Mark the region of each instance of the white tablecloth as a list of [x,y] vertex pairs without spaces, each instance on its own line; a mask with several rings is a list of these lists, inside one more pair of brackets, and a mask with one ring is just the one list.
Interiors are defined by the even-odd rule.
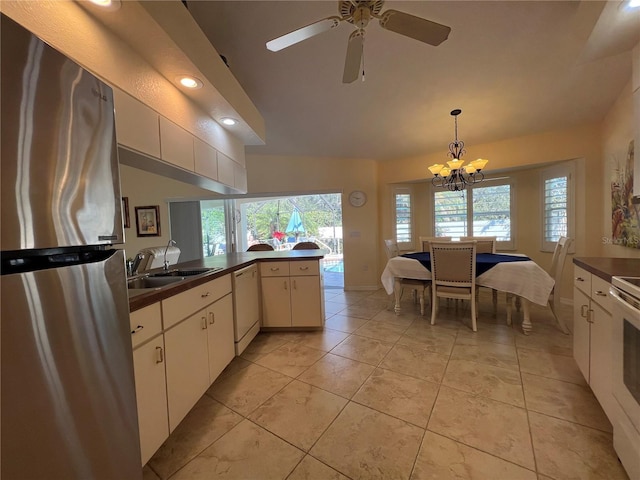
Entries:
[[[499,263],[481,275],[476,278],[476,283],[481,286],[489,287],[497,290],[511,293],[525,298],[539,305],[547,305],[548,299],[554,284],[553,278],[535,262],[529,261],[507,262]],[[431,272],[427,269],[417,260],[400,256],[389,259],[381,277],[381,281],[387,293],[391,295],[394,291],[395,277],[427,280],[431,279]]]

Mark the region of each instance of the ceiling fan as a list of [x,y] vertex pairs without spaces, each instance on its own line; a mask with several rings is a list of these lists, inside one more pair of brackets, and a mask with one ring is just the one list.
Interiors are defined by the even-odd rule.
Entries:
[[340,23],[345,21],[354,25],[356,29],[349,37],[343,77],[343,83],[351,83],[359,77],[363,60],[363,52],[365,29],[369,22],[373,18],[377,19],[381,27],[434,46],[439,45],[448,38],[451,28],[447,26],[428,20],[395,10],[390,10],[380,13],[385,2],[381,0],[351,0],[338,2],[340,16],[332,16],[313,23],[274,39],[266,43],[267,49],[275,52],[337,27]]

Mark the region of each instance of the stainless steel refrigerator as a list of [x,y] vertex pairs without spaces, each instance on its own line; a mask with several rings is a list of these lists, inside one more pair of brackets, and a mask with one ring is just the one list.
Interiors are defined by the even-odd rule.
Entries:
[[108,86],[2,14],[0,30],[1,53],[1,171],[0,278],[1,312],[1,403],[0,474],[2,479],[142,479],[124,256],[114,245],[124,243],[112,90]]

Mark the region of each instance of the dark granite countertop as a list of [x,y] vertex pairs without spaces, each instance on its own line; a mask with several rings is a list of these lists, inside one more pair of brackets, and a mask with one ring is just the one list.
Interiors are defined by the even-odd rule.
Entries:
[[[181,268],[179,269],[213,268],[219,267],[221,269],[191,278],[157,289],[150,289],[143,293],[134,296],[130,296],[129,301],[130,313],[169,297],[190,289],[194,287],[248,266],[257,262],[282,261],[315,260],[323,258],[327,252],[323,250],[290,250],[288,251],[262,251],[234,253],[210,257],[200,260],[191,261],[172,265],[170,269]],[[163,270],[159,268],[149,271],[155,273]]]
[[640,258],[624,258],[602,257],[577,257],[572,260],[574,264],[603,279],[611,283],[611,276],[632,276],[636,277],[640,276]]

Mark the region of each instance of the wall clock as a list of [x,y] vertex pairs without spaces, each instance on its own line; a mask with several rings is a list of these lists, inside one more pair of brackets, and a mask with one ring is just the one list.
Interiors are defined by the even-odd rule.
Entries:
[[356,207],[360,207],[364,205],[366,203],[367,199],[367,198],[366,194],[362,191],[356,191],[358,190],[351,192],[349,195],[349,202],[352,206]]

